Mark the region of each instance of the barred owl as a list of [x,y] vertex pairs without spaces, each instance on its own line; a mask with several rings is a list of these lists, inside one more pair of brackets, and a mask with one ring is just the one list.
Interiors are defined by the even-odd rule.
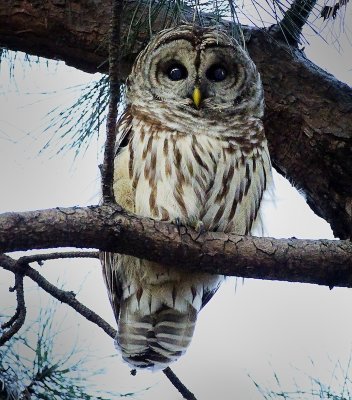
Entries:
[[[253,225],[257,219],[259,206],[271,176],[271,165],[261,118],[263,114],[263,91],[260,77],[253,62],[236,41],[217,29],[183,25],[173,29],[164,30],[155,36],[137,58],[127,81],[127,105],[117,127],[118,143],[115,161],[114,190],[117,202],[126,209],[139,215],[165,221],[177,221],[187,226],[199,227],[211,231],[231,232],[242,235],[250,233]],[[201,272],[193,273],[129,256],[112,253],[101,253],[104,278],[118,326],[116,345],[123,357],[132,367],[157,369],[164,368],[182,355],[190,344],[198,313],[217,291],[224,277]]]

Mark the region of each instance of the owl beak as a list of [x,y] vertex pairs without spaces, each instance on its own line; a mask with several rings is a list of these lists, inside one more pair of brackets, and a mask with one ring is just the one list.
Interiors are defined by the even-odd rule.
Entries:
[[198,108],[200,104],[202,97],[201,91],[199,87],[197,86],[195,86],[195,87],[192,94],[192,98],[195,105]]

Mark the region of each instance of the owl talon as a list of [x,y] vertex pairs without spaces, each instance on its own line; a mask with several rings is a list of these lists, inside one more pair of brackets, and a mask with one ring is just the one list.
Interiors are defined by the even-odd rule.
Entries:
[[179,217],[174,218],[171,222],[171,223],[175,225],[176,225],[176,227],[178,231],[179,236],[181,236],[181,230],[180,230],[182,223],[181,225],[181,221]]
[[205,234],[206,230],[203,222],[199,220],[198,220],[195,225],[194,228],[197,233],[198,231],[198,234],[195,239],[196,241],[204,232]]
[[171,222],[176,225],[179,234],[181,237],[181,226],[190,227],[194,229],[198,234],[195,239],[196,241],[206,230],[204,224],[202,221],[195,217],[191,217],[182,222],[180,218],[176,216]]

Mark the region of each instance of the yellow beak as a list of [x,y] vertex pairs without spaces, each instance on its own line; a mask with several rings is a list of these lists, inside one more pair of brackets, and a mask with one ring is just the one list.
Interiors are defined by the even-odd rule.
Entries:
[[201,92],[199,88],[200,87],[195,86],[192,96],[193,101],[196,107],[198,108],[200,104],[201,100]]

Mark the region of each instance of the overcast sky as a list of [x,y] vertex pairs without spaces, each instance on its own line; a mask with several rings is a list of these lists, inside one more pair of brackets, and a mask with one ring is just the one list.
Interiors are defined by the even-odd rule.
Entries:
[[[264,386],[276,388],[274,372],[278,375],[283,388],[288,390],[293,389],[296,381],[301,387],[310,390],[309,375],[327,384],[334,382],[332,378],[338,359],[344,367],[351,353],[352,326],[351,319],[352,291],[341,288],[330,289],[319,286],[254,280],[240,280],[228,279],[219,292],[200,315],[193,341],[186,355],[174,365],[173,369],[199,399],[262,399],[251,379]],[[55,142],[48,151],[39,152],[53,132],[41,133],[47,124],[46,114],[56,106],[70,105],[79,92],[64,89],[79,83],[86,83],[98,78],[54,62],[33,64],[30,68],[20,55],[15,63],[14,78],[10,78],[9,63],[2,60],[0,74],[0,212],[15,210],[19,211],[64,206],[96,204],[99,200],[99,175],[98,166],[101,155],[102,138],[92,140],[85,154],[75,159],[72,151],[57,155]],[[76,343],[92,355],[94,368],[106,368],[107,372],[98,383],[106,389],[123,393],[137,391],[136,399],[180,399],[179,395],[161,373],[139,372],[135,378],[130,375],[128,366],[122,363],[118,357],[102,358],[115,353],[112,341],[101,330],[77,315],[65,306],[59,306],[56,320],[60,327],[56,345],[58,354]],[[300,194],[281,176],[276,175],[275,203],[268,203],[264,218],[267,235],[276,237],[319,238],[333,238],[331,231],[327,223],[313,214]],[[95,260],[46,262],[40,270],[50,281],[64,283],[68,290],[79,291],[78,299],[93,309],[114,326],[114,322],[101,277],[99,263]],[[307,34],[312,46],[305,47],[308,57],[351,85],[351,51],[348,42],[341,37],[345,51],[339,53],[334,46],[327,47],[322,41]],[[12,275],[0,270],[0,314],[9,313],[9,307],[14,304],[14,295],[7,291],[12,282]],[[26,278],[26,298],[29,312],[28,321],[37,317],[39,307],[47,302],[47,297],[32,289],[34,285]]]

